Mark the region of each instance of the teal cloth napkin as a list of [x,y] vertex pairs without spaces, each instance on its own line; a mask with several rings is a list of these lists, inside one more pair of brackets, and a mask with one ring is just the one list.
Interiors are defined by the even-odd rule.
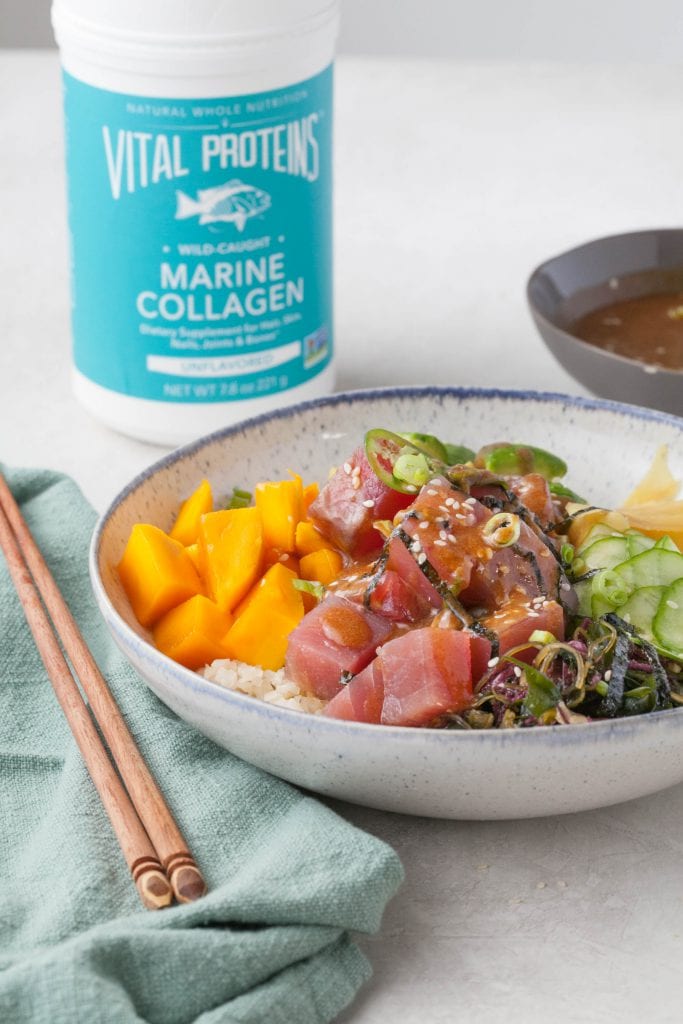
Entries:
[[7,471],[7,477],[34,534],[206,878],[211,892],[197,903],[156,912],[142,909],[116,840],[51,689],[0,555],[0,1021],[15,1024],[132,1024],[225,1024],[229,1022],[304,1024],[332,1021],[371,973],[367,961],[348,935],[350,931],[373,932],[379,928],[383,909],[402,880],[398,857],[386,845],[349,825],[317,801],[227,753],[182,722],[149,692],[110,640],[92,598],[87,572],[87,550],[95,516],[72,480],[48,471]]

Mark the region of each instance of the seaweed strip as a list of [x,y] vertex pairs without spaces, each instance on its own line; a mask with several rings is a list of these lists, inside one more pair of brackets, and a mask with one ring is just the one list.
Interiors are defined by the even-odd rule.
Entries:
[[621,709],[623,702],[630,641],[629,634],[619,631],[615,644],[608,690],[599,707],[600,714],[609,717],[616,717]]
[[652,669],[656,684],[657,700],[657,706],[661,708],[671,707],[671,690],[668,676],[662,664],[657,649],[632,626],[615,613],[609,613],[603,617],[619,631],[632,639],[634,643],[641,647],[646,658]]

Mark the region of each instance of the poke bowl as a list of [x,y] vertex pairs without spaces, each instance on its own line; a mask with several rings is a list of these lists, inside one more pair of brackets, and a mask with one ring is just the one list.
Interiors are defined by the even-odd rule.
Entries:
[[130,483],[99,520],[91,545],[90,570],[96,601],[115,642],[153,692],[180,717],[232,753],[281,778],[318,793],[385,810],[417,815],[462,819],[521,818],[586,810],[635,798],[683,781],[683,709],[673,706],[648,713],[534,728],[431,728],[351,720],[282,707],[229,688],[180,664],[159,650],[133,610],[119,570],[134,525],[144,523],[169,531],[183,501],[207,478],[220,494],[292,473],[324,484],[332,467],[341,467],[368,431],[413,432],[444,437],[475,450],[504,438],[554,452],[568,463],[567,484],[596,507],[615,508],[647,471],[656,450],[666,444],[672,474],[683,476],[683,420],[665,413],[608,402],[544,393],[424,387],[343,393],[265,415],[207,436],[162,458]]

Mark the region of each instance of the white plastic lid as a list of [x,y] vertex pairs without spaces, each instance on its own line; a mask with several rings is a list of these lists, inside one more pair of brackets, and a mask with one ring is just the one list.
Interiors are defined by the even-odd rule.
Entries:
[[57,33],[63,25],[89,35],[112,37],[122,44],[126,42],[165,46],[183,43],[190,46],[219,47],[231,42],[309,31],[338,16],[338,0],[54,0],[52,14]]

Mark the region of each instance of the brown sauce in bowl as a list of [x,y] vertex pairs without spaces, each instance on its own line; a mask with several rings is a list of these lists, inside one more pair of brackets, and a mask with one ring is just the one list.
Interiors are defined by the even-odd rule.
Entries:
[[652,366],[673,370],[683,370],[683,290],[643,295],[614,302],[599,308],[573,321],[569,329],[572,334],[602,349]]

